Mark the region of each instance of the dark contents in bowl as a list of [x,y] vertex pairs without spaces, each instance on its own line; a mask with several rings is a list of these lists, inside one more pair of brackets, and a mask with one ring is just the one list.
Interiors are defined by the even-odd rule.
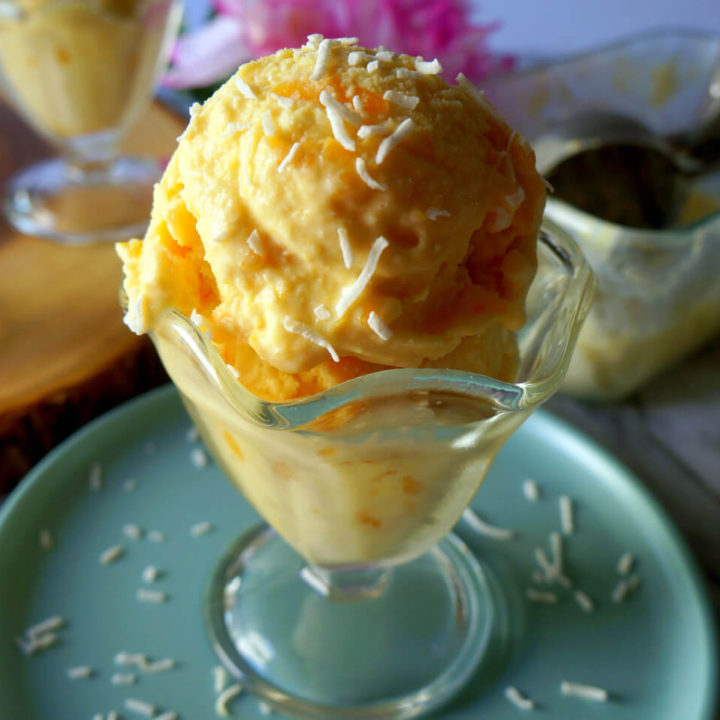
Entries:
[[563,160],[546,175],[554,190],[553,196],[597,217],[621,225],[645,229],[662,229],[672,225],[678,211],[684,183],[672,158],[650,147],[628,144],[612,144],[586,149]]

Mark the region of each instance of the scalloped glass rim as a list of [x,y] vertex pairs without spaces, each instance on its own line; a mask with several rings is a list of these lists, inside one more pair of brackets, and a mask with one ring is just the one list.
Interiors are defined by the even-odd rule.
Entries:
[[[497,407],[507,410],[526,410],[534,408],[554,393],[564,376],[583,320],[590,306],[597,283],[588,263],[573,239],[550,220],[544,218],[539,238],[539,247],[565,269],[567,280],[565,289],[550,304],[558,311],[559,317],[547,317],[550,307],[540,315],[537,323],[528,323],[519,333],[519,337],[526,331],[532,344],[553,328],[558,332],[552,347],[559,348],[548,368],[536,360],[524,371],[529,374],[525,380],[514,383],[505,382],[480,374],[458,370],[403,368],[380,371],[349,380],[314,395],[292,401],[274,402],[260,399],[245,388],[224,362],[208,337],[184,314],[176,310],[168,310],[161,318],[161,323],[170,323],[192,351],[206,373],[221,389],[225,398],[251,420],[263,426],[287,429],[299,428],[323,414],[344,406],[349,402],[415,391],[433,391],[491,400]],[[120,304],[125,312],[128,306],[126,292],[120,287]]]

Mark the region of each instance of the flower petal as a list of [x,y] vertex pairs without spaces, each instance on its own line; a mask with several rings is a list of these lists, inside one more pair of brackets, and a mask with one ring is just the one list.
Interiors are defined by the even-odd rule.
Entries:
[[220,16],[198,29],[180,38],[176,44],[173,54],[173,63],[171,68],[162,79],[162,84],[166,87],[178,89],[207,86],[225,78],[236,70],[239,64],[249,59],[252,54],[245,42],[242,23],[235,18]]

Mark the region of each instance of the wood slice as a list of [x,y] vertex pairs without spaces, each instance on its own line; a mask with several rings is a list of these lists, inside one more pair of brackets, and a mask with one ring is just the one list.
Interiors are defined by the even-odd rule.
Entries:
[[[45,453],[83,424],[121,402],[168,379],[147,338],[137,338],[123,324],[117,296],[122,276],[121,265],[111,242],[71,247],[19,234],[0,219],[0,493],[8,491]],[[176,145],[176,138],[187,121],[155,102],[128,135],[123,150],[131,154],[169,157]],[[49,148],[26,128],[7,106],[0,103],[0,190],[12,172],[50,153]]]

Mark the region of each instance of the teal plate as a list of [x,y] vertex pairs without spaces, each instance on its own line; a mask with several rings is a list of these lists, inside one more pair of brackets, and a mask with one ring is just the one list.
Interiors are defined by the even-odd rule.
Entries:
[[[129,403],[88,426],[49,455],[21,484],[0,510],[0,719],[5,720],[88,720],[115,710],[125,720],[142,717],[123,707],[127,697],[151,703],[161,712],[174,710],[182,720],[214,718],[216,697],[211,668],[218,665],[205,632],[202,605],[214,563],[234,538],[257,521],[257,516],[211,462],[203,468],[191,462],[191,453],[201,447],[188,433],[191,426],[176,392],[168,386]],[[433,717],[457,720],[507,720],[530,716],[551,720],[602,718],[617,720],[711,720],[715,706],[717,662],[714,627],[700,577],[681,538],[656,503],[629,472],[569,426],[539,410],[505,445],[472,505],[486,521],[517,531],[507,542],[480,535],[464,520],[456,531],[491,568],[503,587],[512,618],[509,652],[481,672],[454,701]],[[534,585],[535,547],[548,547],[549,532],[560,530],[559,496],[572,498],[576,530],[565,538],[566,573],[595,603],[594,613],[584,612],[568,589]],[[31,625],[50,616],[62,616],[67,622],[57,631],[58,643],[27,658],[14,642]],[[155,673],[139,671],[134,685],[112,685],[112,674],[130,670],[115,664],[115,655],[124,651],[177,662],[172,669]],[[624,552],[633,552],[640,585],[621,603],[612,602],[611,595],[620,578],[616,564]],[[601,686],[611,693],[606,704],[562,695],[562,680]],[[228,704],[231,716],[251,720],[265,716],[261,704],[243,694]],[[534,713],[516,708],[505,696],[506,687],[515,686],[537,703]],[[529,586],[558,593],[556,605],[529,601],[525,593]],[[168,593],[165,603],[138,602],[135,591],[142,586]],[[126,549],[122,558],[104,566],[99,559],[104,550],[119,543]],[[530,502],[522,492],[527,477],[536,480],[541,498]],[[103,468],[102,488],[90,489],[88,477],[95,462]],[[94,672],[88,679],[69,679],[68,668],[88,665]],[[142,572],[150,563],[163,572],[151,586],[142,581]],[[146,530],[142,539],[128,539],[123,530],[128,522]],[[43,529],[50,532],[55,548],[42,549],[37,538]],[[209,532],[196,538],[190,528],[206,520],[213,524]],[[149,530],[164,533],[164,542],[152,542]]]

